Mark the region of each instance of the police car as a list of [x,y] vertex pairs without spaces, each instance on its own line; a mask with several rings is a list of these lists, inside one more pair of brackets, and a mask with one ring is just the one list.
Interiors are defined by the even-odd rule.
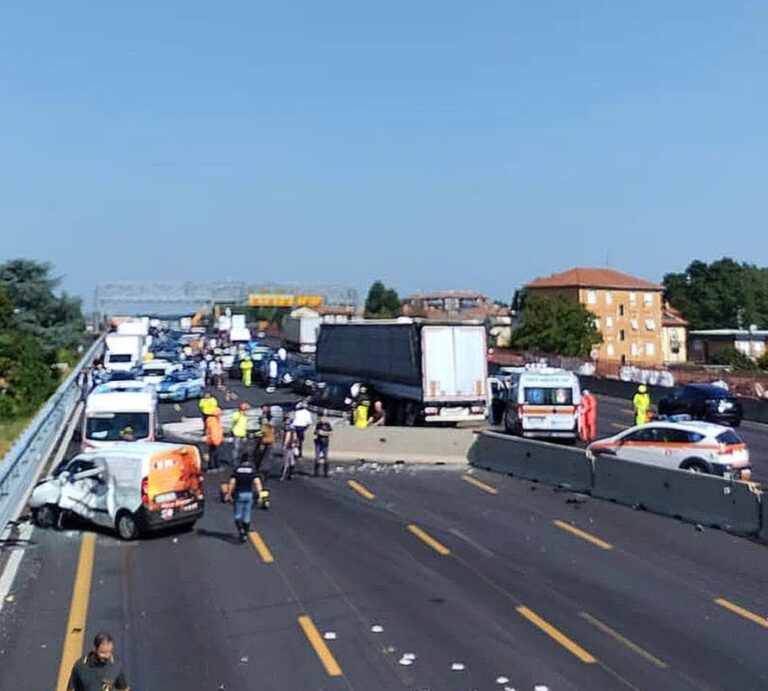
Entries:
[[733,429],[712,423],[692,420],[686,416],[676,416],[630,428],[614,436],[593,442],[586,448],[589,459],[599,455],[672,469],[680,469],[746,481],[751,479],[751,468],[747,446]]

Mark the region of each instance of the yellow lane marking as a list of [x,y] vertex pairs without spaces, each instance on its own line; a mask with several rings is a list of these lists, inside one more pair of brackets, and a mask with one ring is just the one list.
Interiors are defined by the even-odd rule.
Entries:
[[274,557],[263,539],[257,531],[250,531],[249,534],[250,539],[253,545],[256,549],[264,563],[270,563],[274,562]]
[[318,631],[310,617],[306,615],[302,615],[298,617],[298,622],[313,649],[323,665],[328,675],[334,677],[342,676],[342,671],[337,661]]
[[736,614],[765,628],[768,628],[768,618],[756,614],[733,603],[723,598],[715,599],[715,603]]
[[626,647],[659,669],[666,669],[668,665],[641,647],[606,624],[585,612],[580,612],[578,615],[601,631]]
[[499,491],[494,487],[479,480],[478,480],[471,476],[467,475],[463,475],[462,479],[468,483],[490,494],[497,495]]
[[624,430],[629,428],[629,426],[625,424],[621,423],[612,422],[611,425],[613,427],[620,430]]
[[82,539],[79,555],[78,564],[71,599],[71,603],[57,683],[56,691],[66,691],[72,667],[77,659],[83,654],[84,641],[95,551],[95,538],[93,534],[86,534]]
[[515,609],[521,615],[579,659],[586,664],[593,664],[598,661],[589,653],[572,640],[534,612],[525,606],[519,606]]
[[407,527],[410,532],[440,554],[445,556],[450,554],[450,550],[445,546],[416,525],[410,524]]
[[373,500],[376,495],[371,492],[360,483],[355,480],[348,480],[348,486],[365,498],[369,500]]
[[600,539],[561,520],[553,520],[554,525],[602,549],[609,550],[613,548],[611,544]]

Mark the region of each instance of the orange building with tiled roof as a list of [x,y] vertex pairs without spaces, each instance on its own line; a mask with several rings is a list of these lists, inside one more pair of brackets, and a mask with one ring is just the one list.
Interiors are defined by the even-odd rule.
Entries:
[[560,295],[581,303],[595,315],[597,325],[604,340],[595,353],[597,359],[647,367],[657,367],[663,365],[664,357],[662,345],[662,285],[610,269],[592,268],[575,268],[558,274],[536,279],[525,286],[527,291],[551,295]]

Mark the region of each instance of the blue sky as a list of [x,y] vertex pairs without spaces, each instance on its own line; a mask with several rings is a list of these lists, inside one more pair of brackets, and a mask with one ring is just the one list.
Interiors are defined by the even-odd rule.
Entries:
[[69,290],[89,297],[97,281],[120,279],[220,279],[349,283],[363,290],[377,277],[405,292],[417,289],[476,288],[506,299],[521,282],[576,265],[610,266],[654,280],[694,259],[724,255],[768,265],[768,177],[768,3],[690,0],[630,2],[391,0],[385,3],[290,1],[85,3],[71,2],[5,3],[0,11],[0,204],[3,258],[26,256],[54,261]]

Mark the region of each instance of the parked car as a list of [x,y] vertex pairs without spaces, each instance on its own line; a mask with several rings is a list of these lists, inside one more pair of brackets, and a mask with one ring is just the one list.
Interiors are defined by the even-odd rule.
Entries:
[[587,448],[587,456],[594,457],[599,455],[672,469],[679,469],[748,481],[751,477],[751,468],[747,446],[733,429],[712,423],[693,420],[661,420],[631,428],[611,437],[593,442]]
[[743,416],[742,405],[738,398],[724,388],[710,384],[689,384],[674,389],[669,395],[660,399],[658,403],[658,413],[665,416],[685,414],[695,419],[719,423],[732,427],[739,427]]
[[164,377],[156,386],[157,395],[160,400],[179,401],[184,401],[193,398],[200,398],[205,390],[205,382],[198,372],[187,369],[171,372]]

